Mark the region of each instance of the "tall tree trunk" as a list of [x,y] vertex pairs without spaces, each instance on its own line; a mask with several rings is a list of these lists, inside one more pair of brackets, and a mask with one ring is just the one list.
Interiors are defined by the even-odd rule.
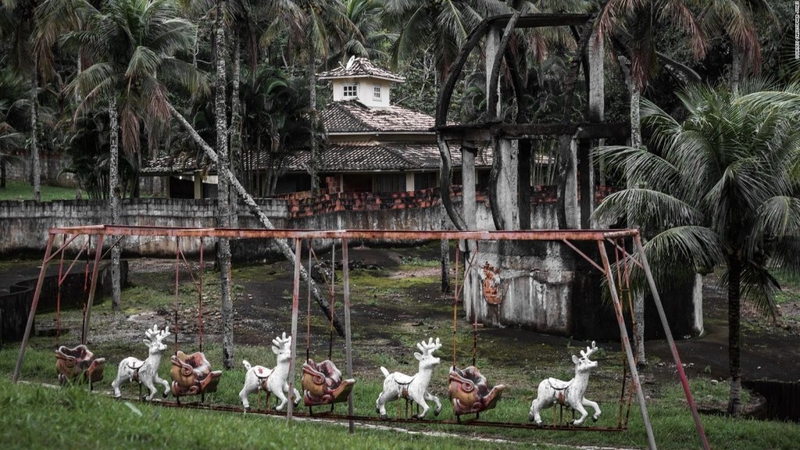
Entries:
[[[229,182],[228,177],[221,175],[230,169],[228,149],[226,100],[226,52],[225,33],[220,2],[218,0],[215,27],[216,67],[215,94],[216,134],[217,138],[216,147],[219,158],[217,162],[218,178],[218,200],[217,222],[219,227],[230,227],[230,209]],[[229,239],[225,238],[218,239],[217,256],[220,271],[221,311],[223,342],[223,366],[227,369],[234,368],[233,357],[233,308],[231,294],[231,255]]]
[[[231,114],[230,126],[228,138],[231,169],[237,176],[241,176],[243,172],[242,162],[242,138],[241,134],[242,124],[241,104],[240,99],[241,65],[241,58],[240,37],[238,32],[234,30],[233,35],[232,43],[234,50],[232,61],[233,65],[232,75]],[[238,198],[235,189],[229,189],[230,209],[230,226],[238,227],[238,221],[237,210]]]
[[316,49],[313,43],[309,47],[308,75],[309,77],[309,113],[311,121],[311,158],[308,169],[311,179],[311,190],[314,195],[318,193],[320,188],[319,179],[317,171],[319,159],[319,150],[317,140],[316,128],[317,124],[316,95]]
[[[630,146],[639,149],[642,145],[640,112],[641,88],[632,75],[630,64],[630,60],[623,56],[618,56],[619,61],[629,93],[630,122],[631,128]],[[633,330],[635,337],[637,365],[641,366],[647,366],[644,342],[644,292],[638,291],[633,294],[634,323]],[[633,176],[632,169],[628,167],[626,170],[626,188],[634,188]],[[627,227],[634,228],[638,226],[632,218],[630,210],[627,219]]]
[[[119,159],[119,133],[118,114],[116,108],[116,97],[112,96],[109,101],[108,111],[109,115],[110,141],[109,174],[109,191],[108,198],[111,214],[111,224],[119,224],[120,210],[120,194],[118,173]],[[111,268],[112,272],[112,310],[120,310],[121,291],[120,270],[120,258],[121,250],[119,245],[115,245],[112,249],[111,254],[112,264]]]
[[32,182],[34,193],[34,199],[37,203],[41,201],[41,167],[39,155],[38,140],[38,123],[39,119],[38,114],[38,71],[36,62],[34,62],[34,69],[31,81],[30,104],[31,112],[30,116],[31,124],[31,133],[30,146],[31,158]]
[[730,88],[735,97],[739,95],[739,88],[742,76],[744,53],[734,43],[731,47],[731,51],[732,57],[730,73]]
[[[276,228],[230,170],[225,170],[219,175],[226,177],[248,207],[250,212],[255,216],[264,227],[271,230]],[[184,128],[205,153],[212,162],[218,162],[218,157],[214,149],[209,146],[192,126],[172,105],[168,105],[172,115]],[[300,270],[300,277],[309,284],[315,300],[329,320],[331,319],[331,312],[329,303],[322,295],[317,285],[301,265]],[[294,266],[296,256],[285,240],[281,239],[275,239],[276,244],[289,262]],[[344,330],[338,319],[334,318],[333,324],[339,335],[344,337]]]
[[729,255],[728,268],[728,310],[729,342],[728,346],[729,354],[730,388],[729,405],[728,403],[727,413],[734,417],[739,417],[742,411],[741,389],[740,352],[740,284],[742,267],[739,255],[734,253]]

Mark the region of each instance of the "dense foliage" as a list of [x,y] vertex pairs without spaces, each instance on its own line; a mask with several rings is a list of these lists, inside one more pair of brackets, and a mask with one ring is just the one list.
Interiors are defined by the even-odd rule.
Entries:
[[[107,93],[115,90],[122,148],[121,195],[139,195],[135,187],[139,168],[151,159],[184,153],[203,155],[185,131],[171,123],[164,101],[176,107],[208,142],[215,142],[214,89],[207,90],[215,71],[214,29],[218,5],[226,28],[227,90],[233,168],[256,196],[270,194],[287,155],[324,135],[312,114],[330,98],[325,89],[310,93],[309,75],[345,62],[352,55],[365,56],[406,76],[407,82],[395,87],[395,101],[400,105],[432,113],[440,86],[467,35],[482,17],[519,10],[525,13],[598,12],[596,25],[607,41],[606,116],[609,121],[627,120],[625,81],[616,57],[628,57],[645,96],[671,113],[681,108],[674,93],[686,79],[678,74],[685,68],[711,84],[733,84],[732,78],[758,73],[785,82],[798,72],[793,47],[789,3],[777,1],[739,1],[707,2],[670,0],[650,2],[447,0],[431,2],[388,0],[288,0],[215,2],[210,0],[4,0],[0,6],[0,121],[0,160],[4,169],[18,157],[29,157],[29,172],[33,172],[33,153],[51,152],[69,157],[80,184],[94,197],[107,197],[107,175],[102,175],[110,149],[108,115]],[[530,100],[526,111],[516,111],[512,94],[504,95],[510,116],[523,113],[534,120],[553,120],[564,114],[563,80],[575,48],[575,40],[568,29],[537,28],[517,31],[512,43]],[[485,69],[479,57],[471,58],[454,98],[452,120],[477,120],[485,109]],[[570,114],[580,114],[585,89],[579,89]],[[267,172],[249,173],[261,153]],[[555,152],[547,144],[539,152]]]

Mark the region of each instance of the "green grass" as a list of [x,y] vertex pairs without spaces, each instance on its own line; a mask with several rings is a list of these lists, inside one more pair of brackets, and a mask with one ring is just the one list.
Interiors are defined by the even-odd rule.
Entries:
[[[106,367],[104,380],[96,384],[94,395],[81,385],[52,389],[40,383],[54,383],[53,357],[46,338],[33,338],[26,356],[21,378],[26,382],[14,385],[10,380],[19,347],[5,346],[0,358],[0,437],[7,448],[41,448],[54,446],[104,448],[130,447],[185,448],[376,448],[386,449],[419,448],[455,449],[477,445],[486,448],[567,448],[585,446],[625,448],[646,448],[647,440],[641,416],[634,398],[627,431],[613,432],[546,431],[533,429],[505,429],[440,424],[433,416],[418,424],[388,425],[413,431],[447,433],[446,437],[376,430],[368,425],[356,423],[355,435],[350,435],[342,424],[310,423],[302,419],[287,423],[284,419],[254,414],[169,408],[137,401],[138,389],[134,384],[123,385],[123,401],[110,398],[110,385],[117,369],[112,362]],[[793,423],[728,418],[704,414],[701,418],[712,449],[793,449],[800,438],[800,427]],[[700,443],[680,386],[676,383],[652,395],[647,406],[659,449],[700,448]],[[495,409],[481,415],[484,420],[525,424],[534,386],[511,389]],[[218,392],[206,395],[207,404],[240,406],[238,394],[244,379],[244,369],[239,367],[224,372]],[[354,392],[354,410],[356,415],[374,416],[374,401],[381,389],[381,377],[375,375],[358,377]],[[591,398],[600,401],[603,413],[596,427],[616,427],[618,405],[614,400],[598,394],[601,390],[594,379],[590,387]],[[706,402],[727,400],[726,383],[713,384],[706,380],[692,380],[691,387],[697,399]],[[435,371],[431,389],[442,399],[444,407],[439,419],[454,418],[445,393],[446,368],[441,365]],[[274,363],[273,355],[258,347],[237,347],[237,357],[268,366]],[[221,348],[213,343],[205,349],[210,361],[220,361]],[[389,414],[396,417],[401,403],[387,404]],[[264,407],[264,398],[252,395],[250,405]],[[168,379],[169,364],[162,362],[160,374]],[[473,443],[475,437],[492,438],[500,441]],[[548,421],[554,414],[553,409],[543,411],[543,418]],[[336,405],[337,413],[344,414],[345,404]],[[98,353],[111,349],[100,347]]]
[[[42,388],[42,383],[55,384],[53,337],[31,337],[20,378],[27,383],[11,384],[19,344],[6,343],[0,352],[0,437],[8,448],[68,447],[195,448],[429,448],[446,449],[479,446],[483,448],[576,448],[580,447],[647,448],[647,437],[635,395],[625,432],[550,431],[445,425],[432,416],[419,424],[386,425],[411,431],[448,433],[443,437],[373,429],[370,425],[357,423],[354,436],[340,425],[299,420],[288,423],[284,419],[259,415],[169,408],[137,401],[138,387],[133,384],[123,385],[123,402],[109,398],[118,363],[124,356],[146,357],[146,350],[140,339],[99,342],[91,345],[96,355],[108,358],[104,380],[95,385],[96,396],[88,393],[85,385],[58,389]],[[477,364],[491,384],[505,383],[509,386],[497,408],[480,415],[483,420],[524,424],[539,380],[551,376],[568,379],[573,375],[569,357],[580,349],[575,344],[534,346],[522,341],[516,346],[504,345],[491,329],[481,330]],[[701,420],[712,449],[793,449],[800,440],[800,427],[795,423],[738,419],[702,414]],[[648,411],[658,448],[670,450],[700,448],[700,442],[682,390],[676,378],[674,385],[645,385]],[[437,277],[411,277],[392,279],[383,271],[352,271],[351,292],[354,309],[366,305],[379,308],[385,302],[428,309],[452,308],[452,300],[435,298],[421,302],[410,294],[429,284],[431,293],[439,287]],[[367,323],[359,323],[354,334],[354,354],[361,362],[353,395],[355,415],[375,417],[374,404],[383,384],[379,366],[412,374],[417,367],[409,354],[362,350],[376,331]],[[592,376],[586,396],[600,403],[603,413],[598,423],[586,425],[607,428],[617,426],[622,368],[626,363],[617,349],[605,347],[596,355],[600,364]],[[412,348],[422,333],[442,336],[441,363],[434,371],[431,388],[444,404],[440,419],[454,419],[446,394],[452,323],[427,322],[425,327],[391,328],[392,337]],[[263,346],[236,345],[236,368],[224,372],[217,392],[206,396],[207,404],[240,406],[239,394],[245,374],[241,359],[272,368],[276,360],[266,339]],[[135,286],[123,292],[123,304],[139,306],[126,312],[162,307],[171,310],[174,299],[173,272],[134,275]],[[727,403],[728,385],[699,377],[690,381],[692,393],[702,409]],[[234,284],[269,274],[283,273],[280,264],[274,266],[242,265],[233,268]],[[460,324],[455,334],[462,364],[469,359],[473,336],[470,327]],[[223,356],[220,343],[207,339],[203,350],[216,370]],[[181,276],[180,303],[189,305],[197,301],[189,276]],[[216,298],[218,275],[207,274],[204,293]],[[344,347],[337,337],[332,358],[344,372]],[[80,311],[62,312],[63,322],[76,326],[80,324]],[[161,378],[169,379],[171,345],[160,367]],[[113,314],[108,301],[93,308],[93,317]],[[264,397],[252,396],[250,405],[264,407]],[[387,404],[389,415],[397,416],[400,404]],[[314,316],[312,327],[326,327],[324,320]],[[554,409],[542,411],[544,421],[552,420]],[[299,331],[298,352],[302,354],[303,332]],[[336,412],[343,415],[346,405],[336,405]],[[77,336],[65,335],[60,343],[66,343]],[[478,436],[500,441],[474,441]],[[320,339],[327,350],[327,337]],[[277,317],[287,311],[275,311]]]
[[[0,188],[0,201],[17,200],[34,200],[34,195],[33,186],[27,182],[12,180],[7,180],[7,186],[4,188]],[[64,200],[76,199],[76,188],[70,188],[45,185],[41,185],[40,189],[41,201]],[[87,199],[88,195],[82,191],[82,198]]]
[[[284,418],[249,414],[224,413],[163,407],[134,401],[116,401],[102,395],[93,395],[83,388],[51,389],[38,385],[14,384],[3,379],[0,383],[0,407],[3,411],[0,421],[0,436],[6,449],[25,448],[117,448],[148,449],[157,448],[304,449],[308,448],[331,449],[365,448],[374,449],[398,449],[429,448],[452,449],[461,448],[470,441],[405,433],[400,440],[395,433],[359,428],[355,434],[349,434],[346,427],[297,421],[287,422]],[[508,444],[492,443],[486,448],[513,448]]]

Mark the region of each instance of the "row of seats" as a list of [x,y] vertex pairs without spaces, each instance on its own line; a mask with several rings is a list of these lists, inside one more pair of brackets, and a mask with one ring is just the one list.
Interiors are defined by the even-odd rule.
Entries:
[[[211,369],[211,365],[202,352],[187,354],[179,350],[171,359],[172,365],[170,373],[172,380],[171,391],[175,398],[216,392],[222,373]],[[342,380],[341,374],[332,361],[326,360],[319,363],[309,360],[303,367],[302,387],[305,391],[304,400],[306,406],[326,405],[346,401],[354,384],[354,380]],[[90,390],[93,384],[102,380],[105,363],[105,358],[95,358],[94,354],[84,344],[73,348],[62,346],[56,350],[56,368],[60,384],[77,381],[90,383]]]

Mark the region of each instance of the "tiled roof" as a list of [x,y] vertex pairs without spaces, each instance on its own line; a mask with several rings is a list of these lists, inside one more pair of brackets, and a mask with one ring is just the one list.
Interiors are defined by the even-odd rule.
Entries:
[[363,57],[357,58],[352,57],[346,66],[341,66],[332,70],[318,74],[318,78],[322,80],[328,79],[347,78],[356,78],[371,77],[384,79],[392,81],[401,82],[406,80],[402,77],[373,65],[368,59]]
[[381,132],[387,133],[398,132],[431,132],[435,123],[434,118],[426,114],[414,111],[398,106],[391,106],[379,108],[370,108],[355,100],[333,102],[320,114],[328,133],[348,133]]
[[203,161],[198,161],[195,155],[183,152],[175,156],[162,156],[145,161],[143,166],[140,171],[145,174],[155,175],[164,174],[173,174],[194,172],[201,169],[200,165]]
[[[437,144],[411,144],[370,142],[370,143],[335,144],[327,146],[320,156],[320,164],[318,168],[319,172],[361,172],[384,171],[430,171],[439,169],[441,158]],[[289,157],[287,170],[292,171],[304,171],[310,157],[309,151],[301,151]],[[491,149],[484,149],[476,159],[476,167],[487,167],[491,165]],[[459,148],[451,146],[452,164],[460,167],[461,159]]]

